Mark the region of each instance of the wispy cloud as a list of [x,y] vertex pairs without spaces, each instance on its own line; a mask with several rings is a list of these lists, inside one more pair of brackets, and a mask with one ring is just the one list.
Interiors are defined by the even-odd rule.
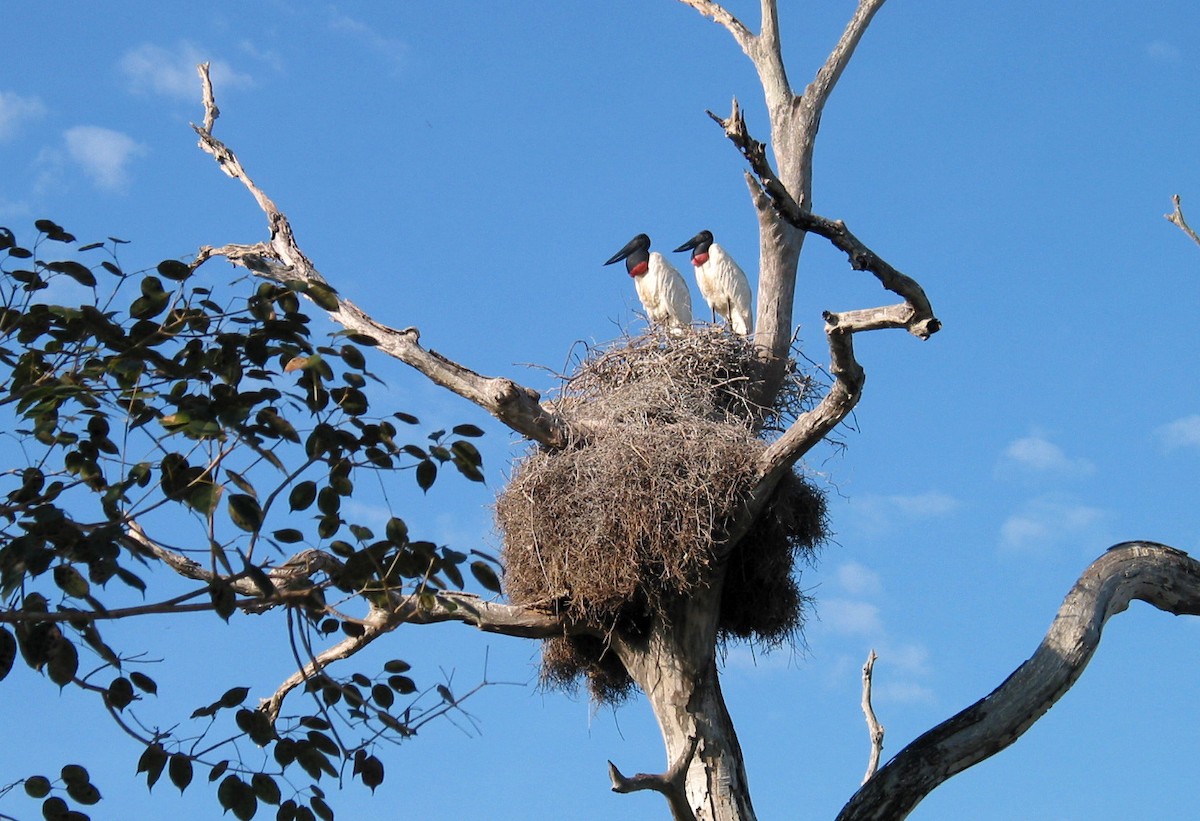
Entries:
[[[934,691],[925,683],[932,674],[929,651],[922,643],[897,640],[889,634],[881,607],[871,600],[882,595],[884,585],[878,573],[861,563],[847,561],[836,568],[831,581],[837,595],[819,597],[815,610],[820,618],[810,624],[809,634],[813,642],[838,647],[839,651],[831,660],[831,684],[857,687],[861,666],[871,648],[875,649],[879,658],[876,668],[874,695],[877,703],[894,703],[931,702],[935,700]],[[831,642],[820,642],[822,635],[838,637]],[[858,645],[861,654],[854,658],[854,645]]]
[[1095,470],[1094,464],[1086,458],[1078,457],[1069,457],[1060,447],[1038,433],[1012,441],[1006,448],[1001,459],[1000,466],[1002,473],[1017,470],[1028,473],[1049,474],[1059,477],[1081,477],[1091,475]]
[[222,89],[251,86],[253,82],[252,76],[234,70],[230,64],[214,57],[191,43],[182,42],[170,49],[151,44],[144,44],[126,52],[119,60],[119,68],[128,81],[131,90],[141,93],[152,93],[185,99],[198,99],[200,86],[195,66],[202,62],[210,62],[210,75],[215,85]]
[[899,494],[889,495],[868,494],[851,498],[849,504],[850,521],[854,527],[869,532],[886,532],[906,526],[916,521],[938,518],[948,515],[961,507],[958,499],[939,491],[931,491],[920,494],[908,495]]
[[1156,429],[1155,434],[1166,449],[1171,450],[1187,447],[1200,447],[1200,414],[1180,418]]
[[1178,47],[1164,40],[1156,40],[1149,43],[1146,47],[1146,54],[1153,62],[1175,66],[1182,65],[1183,61],[1182,53]]
[[335,6],[329,6],[329,30],[347,35],[357,40],[364,48],[380,57],[391,66],[393,73],[397,73],[402,67],[408,51],[407,45],[400,39],[382,35],[369,24],[345,14]]
[[1048,553],[1063,545],[1087,542],[1089,547],[1098,547],[1105,541],[1104,526],[1106,515],[1102,509],[1084,504],[1049,498],[1031,500],[1021,511],[1010,516],[1003,522],[1000,532],[1000,546],[1005,551],[1027,555]]
[[12,92],[0,91],[0,141],[6,140],[16,135],[23,124],[41,117],[45,112],[45,107],[38,97],[25,97]]
[[846,635],[879,636],[883,631],[883,625],[878,606],[864,601],[841,598],[821,598],[817,610],[822,626],[832,633]]
[[842,590],[851,595],[868,597],[877,596],[882,593],[882,582],[879,575],[866,566],[856,562],[848,562],[839,566],[835,571],[835,578]]
[[81,167],[84,172],[98,188],[111,191],[121,191],[127,187],[129,179],[129,166],[132,159],[146,152],[146,148],[124,133],[97,126],[78,126],[67,130],[64,134],[67,156]]

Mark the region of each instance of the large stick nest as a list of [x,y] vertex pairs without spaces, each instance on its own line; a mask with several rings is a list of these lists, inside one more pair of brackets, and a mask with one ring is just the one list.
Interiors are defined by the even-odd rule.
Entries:
[[[680,335],[657,333],[626,339],[590,353],[566,380],[554,406],[582,434],[572,446],[560,451],[534,450],[516,467],[512,480],[497,500],[496,517],[504,540],[505,588],[513,602],[551,607],[600,630],[636,634],[654,617],[668,618],[673,604],[711,582],[716,571],[715,544],[755,483],[755,462],[765,446],[756,431],[803,406],[809,386],[804,378],[790,379],[774,407],[764,408],[751,401],[762,365],[753,344],[716,328],[702,328]],[[803,602],[794,571],[795,558],[814,549],[826,536],[825,505],[821,492],[794,473],[783,479],[763,516],[727,560],[719,626],[722,637],[757,639],[774,645],[793,637],[802,623]],[[543,647],[543,680],[570,686],[584,673],[596,699],[614,702],[627,693],[632,682],[603,640],[574,637],[548,640]]]

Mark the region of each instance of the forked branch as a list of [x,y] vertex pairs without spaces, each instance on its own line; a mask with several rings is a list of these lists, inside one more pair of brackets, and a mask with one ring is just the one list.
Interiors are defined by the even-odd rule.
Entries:
[[195,267],[214,256],[222,256],[262,276],[306,293],[343,327],[427,376],[430,380],[479,405],[515,431],[546,446],[556,448],[564,446],[569,438],[565,421],[541,405],[539,393],[505,378],[483,376],[419,345],[420,334],[416,328],[394,329],[376,321],[352,302],[338,295],[298,246],[287,217],[251,179],[234,153],[211,133],[219,112],[216,106],[207,64],[197,66],[202,81],[205,113],[203,126],[192,125],[200,139],[200,148],[211,155],[226,174],[240,181],[250,192],[266,216],[270,230],[270,241],[253,245],[230,245],[200,249]]
[[430,624],[457,621],[475,627],[485,632],[523,638],[549,638],[572,634],[590,632],[590,628],[575,624],[556,614],[531,607],[487,601],[469,593],[448,591],[426,592],[394,597],[387,607],[372,606],[366,618],[355,622],[362,628],[362,632],[320,652],[307,664],[283,682],[272,697],[264,701],[261,708],[274,722],[287,694],[331,664],[355,655],[378,638],[391,632],[403,624]]
[[687,799],[685,784],[686,775],[699,743],[699,737],[693,736],[683,754],[674,762],[665,774],[650,774],[640,773],[630,777],[624,776],[612,761],[608,761],[610,778],[613,792],[624,794],[646,790],[658,791],[665,797],[671,810],[674,821],[695,821],[696,817]]
[[1165,218],[1177,226],[1195,242],[1200,245],[1200,238],[1187,222],[1184,217],[1181,206],[1181,199],[1179,195],[1174,195],[1172,198],[1174,208],[1172,213],[1164,215]]
[[1183,552],[1161,544],[1140,541],[1117,544],[1093,562],[1070,591],[1037,651],[988,696],[914,740],[866,782],[838,815],[838,821],[894,821],[905,818],[927,794],[949,778],[1012,744],[1066,693],[1082,673],[1097,648],[1105,622],[1136,598],[1174,615],[1200,615],[1200,563]]

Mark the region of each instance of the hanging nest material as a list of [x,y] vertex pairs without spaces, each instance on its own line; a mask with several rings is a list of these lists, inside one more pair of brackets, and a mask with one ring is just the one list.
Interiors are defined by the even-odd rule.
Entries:
[[[716,328],[703,328],[681,335],[654,333],[621,341],[589,355],[566,381],[554,408],[587,436],[561,451],[534,450],[516,467],[512,480],[496,502],[496,517],[504,539],[505,589],[513,602],[551,607],[579,621],[636,636],[656,616],[666,616],[675,602],[709,583],[715,562],[714,542],[754,484],[754,466],[765,445],[756,432],[805,402],[808,381],[790,379],[776,407],[764,408],[751,401],[762,366],[752,343]],[[722,637],[755,639],[775,644],[788,640],[801,626],[803,602],[792,568],[798,555],[814,550],[827,534],[822,493],[793,473],[780,483],[762,518],[728,559],[719,626]],[[543,643],[543,680],[550,685],[572,686],[583,673],[596,700],[618,702],[631,688],[629,676],[603,640],[587,637],[564,637]]]

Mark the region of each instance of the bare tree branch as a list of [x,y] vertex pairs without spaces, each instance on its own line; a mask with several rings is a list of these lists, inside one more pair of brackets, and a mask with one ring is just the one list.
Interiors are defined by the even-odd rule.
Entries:
[[721,6],[708,0],[681,0],[688,5],[728,27],[751,60],[760,78],[771,123],[771,143],[780,171],[769,199],[763,195],[758,184],[750,184],[752,201],[758,216],[760,232],[760,256],[756,339],[770,365],[763,383],[762,403],[769,404],[782,382],[792,336],[797,266],[806,231],[812,227],[779,211],[779,191],[786,192],[800,215],[811,211],[813,151],[823,108],[883,0],[861,0],[837,44],[802,96],[792,93],[782,58],[776,0],[761,0],[762,31],[754,37]]
[[804,93],[806,105],[813,107],[819,115],[841,75],[848,64],[857,46],[875,14],[883,5],[886,0],[860,0],[857,8],[838,42],[822,67]]
[[1195,243],[1200,244],[1200,237],[1189,225],[1186,221],[1182,212],[1181,203],[1181,199],[1179,195],[1173,195],[1172,200],[1174,205],[1174,209],[1172,213],[1164,215],[1167,220],[1173,223],[1186,233]]
[[905,818],[928,793],[949,778],[1012,744],[1066,693],[1082,673],[1097,648],[1105,622],[1137,598],[1174,615],[1200,615],[1200,563],[1183,552],[1161,544],[1140,541],[1117,544],[1091,564],[1070,591],[1037,651],[989,695],[916,739],[866,782],[838,815],[839,821],[894,821]]
[[724,27],[728,30],[745,53],[753,58],[754,43],[756,39],[755,35],[739,20],[718,3],[707,0],[680,0],[685,4]]
[[868,764],[862,783],[864,784],[872,778],[877,771],[882,751],[885,729],[879,722],[874,711],[872,703],[872,691],[873,669],[877,656],[872,648],[862,670],[862,698],[861,703],[867,724],[871,746],[871,750]]
[[431,624],[449,622],[461,622],[486,632],[522,638],[547,638],[595,632],[592,628],[572,622],[551,612],[530,607],[486,601],[470,593],[450,591],[425,592],[395,597],[387,608],[373,605],[366,618],[355,622],[364,629],[361,634],[346,639],[316,655],[314,659],[284,681],[270,699],[265,699],[260,707],[272,721],[276,719],[287,694],[329,665],[353,656],[381,636],[391,632],[403,624]]
[[539,393],[506,378],[482,376],[434,352],[422,348],[419,343],[420,334],[416,328],[395,329],[377,322],[350,301],[339,296],[299,248],[287,218],[251,179],[233,152],[211,133],[218,114],[206,63],[198,67],[204,90],[205,117],[203,126],[192,126],[200,138],[200,148],[210,154],[227,175],[240,181],[251,193],[267,217],[271,236],[268,243],[201,248],[194,266],[198,266],[213,256],[223,256],[259,275],[300,289],[329,312],[332,319],[350,331],[372,339],[381,350],[418,370],[434,382],[460,395],[483,408],[517,432],[548,447],[563,447],[568,440],[568,429],[564,421],[541,405]]
[[660,775],[640,773],[630,777],[624,776],[612,761],[608,761],[610,778],[613,792],[624,794],[645,790],[652,790],[661,793],[667,799],[674,821],[695,821],[696,816],[687,799],[684,780],[699,743],[698,737],[693,736],[685,753],[674,762],[666,773]]

